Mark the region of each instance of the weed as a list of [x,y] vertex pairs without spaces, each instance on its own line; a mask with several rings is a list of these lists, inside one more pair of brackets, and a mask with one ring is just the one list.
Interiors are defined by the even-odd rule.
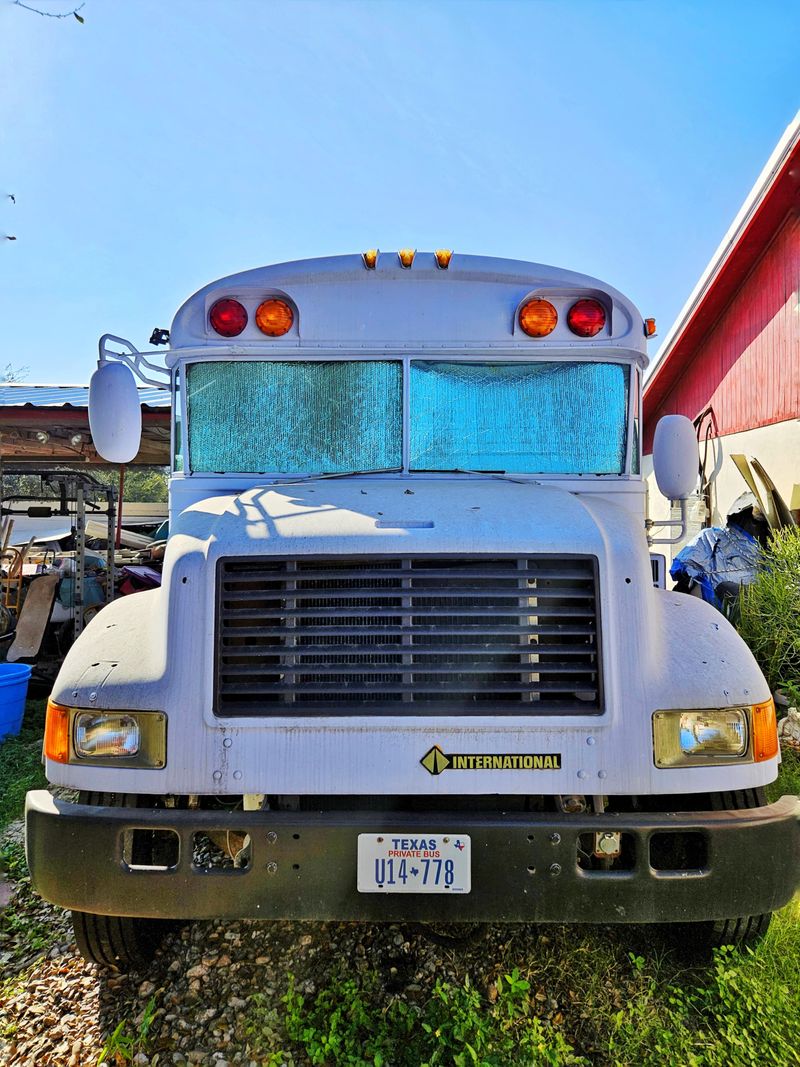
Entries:
[[[462,984],[437,980],[427,1002],[420,1006],[397,997],[382,1002],[378,982],[373,974],[354,978],[338,973],[312,999],[299,993],[292,975],[283,1002],[285,1011],[282,1021],[257,993],[252,999],[246,1031],[253,1051],[261,1054],[274,1047],[279,1026],[313,1064],[358,1067],[502,1067],[510,1063],[540,1067],[587,1064],[552,1024],[541,1020],[533,1012],[529,983],[516,968],[501,977],[494,1003],[489,1003],[467,977]],[[272,1051],[266,1063],[284,1064],[289,1053]]]
[[25,795],[28,790],[46,787],[46,782],[41,757],[45,701],[28,701],[22,729],[18,736],[7,736],[0,744],[0,831],[10,822],[21,817],[23,813]]
[[59,932],[53,925],[49,909],[37,898],[32,901],[32,894],[23,845],[11,839],[0,844],[0,870],[16,885],[17,895],[14,907],[5,908],[0,914],[0,952],[6,964],[16,955],[13,946],[21,946],[21,955],[26,958],[30,953],[46,950],[57,941]]
[[[467,977],[462,986],[438,981],[421,1017],[421,1028],[428,1041],[423,1040],[421,1050],[425,1067],[452,1064],[456,1067],[499,1067],[511,1063],[535,1067],[588,1064],[587,1060],[579,1056],[558,1030],[532,1013],[529,982],[521,977],[518,967],[503,976],[497,990],[495,1004],[486,1003]],[[396,1062],[414,1063],[413,1059]]]
[[113,1064],[117,1067],[132,1063],[135,1055],[139,1052],[147,1052],[148,1038],[156,1010],[155,997],[151,997],[144,1009],[140,1023],[135,1031],[129,1020],[123,1018],[109,1036],[97,1060],[97,1067],[106,1064]]
[[678,974],[665,983],[642,957],[631,957],[633,981],[626,1007],[610,1017],[601,1061],[621,1065],[660,1067],[667,1062],[693,1067],[715,1067],[722,1064],[738,1067],[787,1067],[800,1064],[800,1020],[794,1007],[800,971],[800,899],[779,915],[763,944],[754,949],[717,949],[710,968],[686,975]]

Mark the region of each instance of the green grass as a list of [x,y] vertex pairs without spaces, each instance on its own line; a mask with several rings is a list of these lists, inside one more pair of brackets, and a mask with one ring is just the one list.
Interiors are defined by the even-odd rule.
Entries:
[[28,790],[46,787],[46,782],[41,757],[46,702],[42,700],[29,700],[27,704],[21,732],[17,737],[7,736],[0,744],[0,830],[23,815],[25,794]]
[[766,787],[768,801],[773,802],[783,795],[789,794],[800,795],[800,753],[787,747],[783,749],[781,765],[779,775],[775,782]]
[[416,998],[387,993],[372,971],[360,975],[341,962],[311,995],[303,995],[291,974],[280,1008],[258,992],[250,997],[245,1028],[248,1053],[260,1063],[276,1067],[301,1062],[338,1067],[557,1067],[798,1067],[800,1063],[800,1015],[797,1011],[797,990],[800,986],[800,900],[796,901],[777,916],[765,940],[755,949],[717,951],[707,965],[687,967],[676,953],[655,950],[645,955],[625,951],[626,935],[582,928],[553,928],[533,958],[514,960],[514,943],[497,977],[488,986],[466,973],[458,981],[431,978]]

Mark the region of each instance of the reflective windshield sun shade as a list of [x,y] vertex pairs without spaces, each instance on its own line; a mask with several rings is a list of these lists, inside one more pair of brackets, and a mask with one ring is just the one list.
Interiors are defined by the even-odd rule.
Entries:
[[190,364],[187,377],[187,412],[190,470],[197,472],[286,473],[333,473],[354,470],[395,469],[402,466],[402,370],[400,362],[378,361],[229,361]]
[[625,470],[629,368],[623,365],[593,362],[477,363],[462,362],[412,361],[410,385],[410,467],[416,470],[461,470],[573,474],[577,473],[620,474]]

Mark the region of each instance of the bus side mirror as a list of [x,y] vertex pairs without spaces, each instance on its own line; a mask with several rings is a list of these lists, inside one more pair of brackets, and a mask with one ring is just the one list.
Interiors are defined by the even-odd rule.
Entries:
[[89,393],[89,422],[94,447],[103,459],[111,463],[126,464],[135,458],[141,445],[142,423],[140,400],[132,371],[123,363],[107,361],[100,364],[90,380]]
[[690,419],[682,415],[666,415],[661,418],[656,426],[653,445],[653,459],[654,471],[659,490],[668,500],[685,500],[696,488],[699,466],[699,449],[694,427]]

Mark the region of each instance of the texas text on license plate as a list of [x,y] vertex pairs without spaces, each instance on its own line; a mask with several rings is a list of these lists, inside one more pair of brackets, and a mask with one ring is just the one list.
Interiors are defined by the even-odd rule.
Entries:
[[392,831],[381,834],[359,834],[358,841],[357,889],[362,893],[469,893],[471,886],[471,843],[470,836],[454,834],[405,834]]

